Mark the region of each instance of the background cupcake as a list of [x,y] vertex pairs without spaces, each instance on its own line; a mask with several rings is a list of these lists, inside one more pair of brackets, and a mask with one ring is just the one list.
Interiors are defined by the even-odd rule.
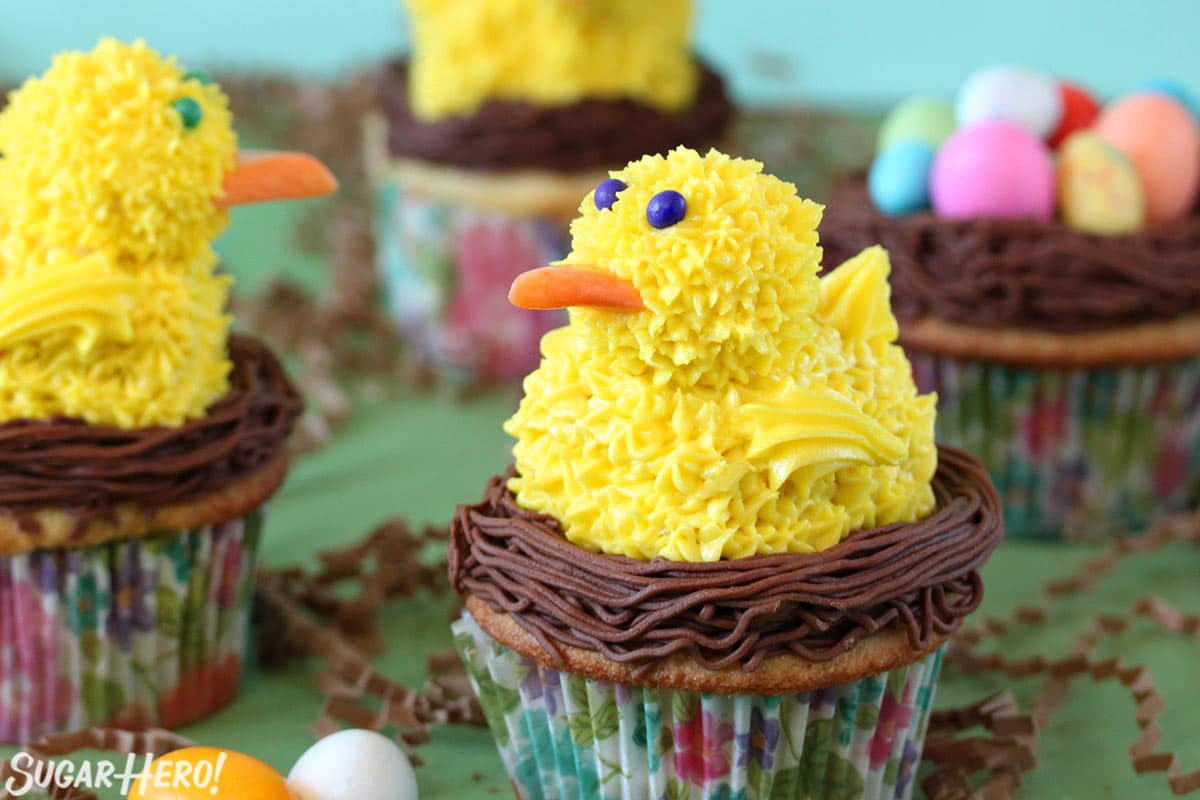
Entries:
[[93,52],[61,54],[43,77],[27,81],[0,116],[0,301],[4,309],[0,334],[0,641],[0,741],[27,741],[52,731],[103,723],[178,725],[213,711],[232,697],[238,684],[262,505],[281,483],[287,466],[285,444],[301,402],[276,359],[261,343],[244,336],[229,337],[224,309],[229,279],[216,274],[211,241],[227,223],[226,206],[275,197],[299,197],[333,190],[333,179],[318,162],[296,154],[237,154],[225,97],[204,73],[187,71],[144,46],[104,40]]
[[981,600],[979,568],[1002,535],[999,501],[981,464],[959,450],[934,450],[932,397],[917,395],[888,303],[886,254],[874,247],[819,281],[818,208],[752,162],[680,149],[617,171],[586,198],[573,228],[572,261],[523,274],[512,287],[513,302],[531,308],[571,307],[571,324],[545,336],[543,365],[525,380],[525,399],[506,429],[517,438],[514,473],[493,479],[481,504],[460,509],[451,530],[450,573],[467,611],[454,627],[458,645],[520,797],[908,797],[919,758],[945,638]]
[[382,75],[378,113],[368,124],[369,158],[377,187],[376,231],[378,259],[393,315],[420,356],[449,375],[469,379],[516,379],[536,366],[540,335],[563,321],[558,313],[530,313],[504,304],[504,291],[518,273],[561,257],[567,250],[566,224],[581,197],[611,169],[646,152],[663,152],[682,143],[699,148],[721,142],[733,113],[720,77],[691,53],[689,39],[693,4],[683,0],[648,5],[630,0],[523,0],[501,4],[477,0],[447,2],[409,1],[414,36],[411,57],[389,66]]
[[891,113],[880,134],[880,151],[868,175],[844,179],[834,196],[833,210],[822,228],[823,242],[836,259],[878,240],[893,254],[896,315],[919,385],[939,395],[939,436],[982,456],[1004,498],[1009,530],[1016,536],[1094,538],[1139,531],[1162,515],[1194,506],[1200,494],[1200,273],[1195,270],[1198,223],[1194,209],[1200,165],[1200,132],[1181,90],[1161,82],[1101,107],[1084,88],[1018,67],[985,69],[965,82],[954,105],[926,98],[907,101]]

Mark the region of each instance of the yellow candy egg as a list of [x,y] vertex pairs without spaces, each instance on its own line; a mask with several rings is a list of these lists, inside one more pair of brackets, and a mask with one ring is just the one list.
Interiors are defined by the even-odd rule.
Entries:
[[1137,172],[1132,163],[1117,149],[1096,133],[1087,130],[1074,133],[1061,146],[1057,162],[1057,183],[1061,217],[1071,227],[1092,233],[1111,235],[1131,233],[1142,227],[1146,216],[1145,200]]
[[129,800],[295,800],[283,776],[264,762],[243,754],[218,748],[204,747],[193,747],[172,752],[154,760],[134,785],[128,796]]

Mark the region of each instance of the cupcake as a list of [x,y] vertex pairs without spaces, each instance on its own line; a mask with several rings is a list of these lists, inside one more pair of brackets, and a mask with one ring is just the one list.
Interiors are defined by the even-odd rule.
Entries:
[[225,307],[229,278],[219,275],[211,240],[228,224],[227,206],[258,200],[319,194],[334,189],[333,177],[318,163],[300,154],[238,153],[226,99],[208,77],[163,58],[140,42],[128,45],[106,38],[92,52],[60,54],[49,71],[12,93],[0,120],[0,463],[0,741],[12,743],[95,724],[176,726],[210,713],[232,698],[238,686],[263,505],[285,478],[287,440],[302,404],[276,357],[257,339],[230,333]]
[[1004,502],[1008,530],[1015,536],[1048,539],[1099,539],[1141,531],[1162,516],[1194,507],[1200,498],[1200,219],[1195,210],[1200,161],[1200,131],[1185,103],[1159,92],[1133,93],[1102,107],[1083,88],[1014,67],[984,69],[963,85],[955,107],[932,100],[909,100],[888,116],[869,175],[848,175],[835,190],[821,237],[834,261],[878,241],[892,254],[895,309],[919,388],[939,395],[938,437],[978,454],[989,468]]
[[721,143],[733,112],[720,76],[692,54],[689,42],[692,2],[677,0],[648,4],[632,0],[516,0],[499,4],[488,0],[408,0],[414,40],[410,57],[387,66],[381,79],[378,112],[367,122],[368,159],[376,188],[377,259],[392,314],[418,357],[448,379],[468,382],[518,380],[537,364],[540,336],[564,321],[560,313],[519,310],[504,303],[504,292],[518,273],[563,257],[569,249],[566,227],[580,198],[612,169],[647,152],[662,152],[681,144],[700,148]]
[[820,208],[753,162],[681,148],[629,164],[583,200],[568,260],[518,277],[509,297],[524,308],[570,307],[571,323],[543,338],[543,363],[525,380],[525,398],[505,429],[516,438],[513,470],[492,480],[481,503],[458,510],[451,529],[450,576],[466,610],[454,626],[456,641],[518,795],[523,798],[909,797],[947,637],[982,599],[979,569],[1003,534],[999,501],[982,465],[963,451],[934,445],[934,397],[917,394],[889,306],[887,253],[870,247],[825,279],[818,279]]

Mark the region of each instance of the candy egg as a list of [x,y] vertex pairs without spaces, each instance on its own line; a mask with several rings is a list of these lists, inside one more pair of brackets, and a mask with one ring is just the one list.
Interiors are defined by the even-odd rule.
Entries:
[[1032,217],[1039,220],[1048,220],[1053,216],[1055,199],[1055,179],[1052,159],[1044,143],[1016,124],[1005,120],[992,120],[978,123],[958,131],[944,144],[935,157],[930,179],[932,206],[939,215],[952,218],[995,217]]
[[135,782],[129,796],[138,800],[254,800],[294,800],[283,776],[265,763],[244,754],[218,748],[204,747],[191,747],[169,753],[154,760]]
[[924,142],[934,149],[940,146],[957,128],[952,104],[940,99],[924,97],[912,97],[895,106],[884,119],[878,134],[876,152],[882,153],[901,141],[909,139],[916,139]]
[[1181,103],[1161,93],[1142,93],[1127,96],[1107,105],[1094,126],[1096,132],[1122,152],[1133,164],[1139,176],[1145,201],[1147,220],[1153,224],[1181,218],[1193,208],[1200,180],[1200,130],[1195,119]]
[[1056,169],[1061,216],[1068,225],[1088,232],[1111,235],[1135,232],[1142,226],[1146,214],[1140,182],[1135,168],[1123,154],[1094,131],[1077,131],[1064,142],[1059,152]]
[[983,69],[971,75],[962,86],[956,98],[956,115],[958,124],[963,128],[982,121],[1000,119],[1016,123],[1038,138],[1045,139],[1056,129],[1062,114],[1061,100],[1057,83],[1049,77],[1037,71],[1020,66],[1000,65]]
[[934,149],[924,141],[916,139],[907,139],[893,145],[878,156],[873,163],[868,175],[868,187],[870,195],[877,208],[885,214],[897,215],[915,212],[929,207],[929,176],[934,157]]
[[1179,81],[1169,78],[1160,77],[1145,80],[1133,90],[1138,93],[1155,92],[1167,95],[1180,102],[1191,112],[1193,116],[1200,117],[1200,107],[1191,91]]
[[337,732],[322,739],[309,748],[296,763],[288,777],[288,783],[298,800],[417,800],[418,792],[415,774],[405,754],[391,739],[372,731],[351,729]]
[[1059,123],[1047,141],[1053,148],[1057,148],[1074,132],[1088,128],[1094,123],[1100,112],[1100,104],[1086,89],[1074,83],[1063,81],[1058,86],[1062,110]]

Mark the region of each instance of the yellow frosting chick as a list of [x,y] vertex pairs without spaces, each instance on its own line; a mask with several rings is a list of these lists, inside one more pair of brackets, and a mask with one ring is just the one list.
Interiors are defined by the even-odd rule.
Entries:
[[630,164],[586,198],[572,227],[573,251],[563,263],[524,274],[513,284],[512,302],[530,308],[571,307],[570,324],[544,337],[542,365],[525,380],[525,398],[505,429],[515,437],[517,476],[510,484],[522,506],[560,519],[568,540],[590,550],[642,559],[712,561],[768,553],[821,551],[861,528],[920,518],[935,505],[930,482],[936,468],[933,395],[918,395],[891,310],[886,252],[873,247],[819,280],[818,205],[798,197],[794,186],[762,173],[758,162],[682,148]]
[[611,99],[630,98],[668,111],[679,110],[691,102],[698,83],[698,71],[688,43],[693,3],[689,0],[406,0],[412,21],[411,102],[417,116],[430,120],[471,113],[487,99],[522,100],[544,105],[565,105],[587,98]]
[[217,258],[210,244],[228,222],[227,206],[255,200],[322,194],[336,186],[330,174],[317,162],[299,154],[238,154],[226,98],[205,74],[191,73],[138,41],[130,45],[106,38],[91,53],[62,53],[43,76],[31,79],[13,93],[0,118],[0,377],[0,420],[68,415],[91,423],[127,427],[174,425],[199,416],[227,390],[227,278],[216,275]]

